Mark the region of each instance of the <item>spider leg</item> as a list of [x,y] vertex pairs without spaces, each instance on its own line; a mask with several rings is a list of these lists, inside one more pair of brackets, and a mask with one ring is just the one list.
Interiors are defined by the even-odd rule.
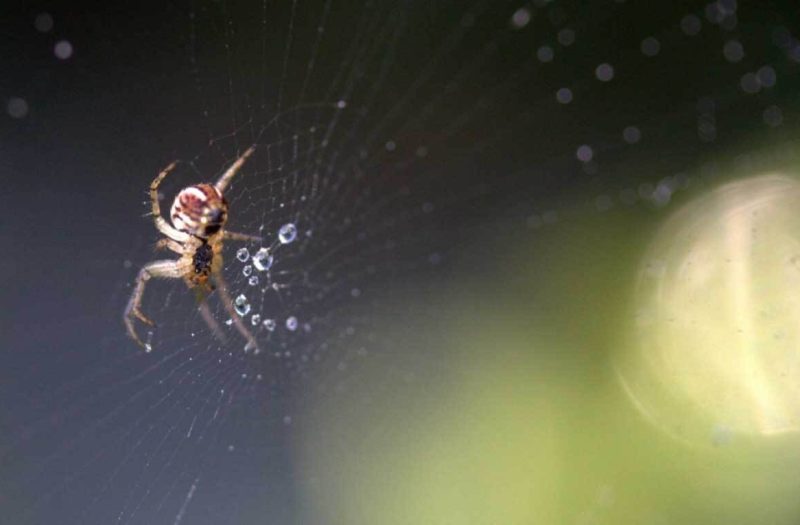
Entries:
[[140,339],[135,330],[134,321],[134,317],[149,325],[153,326],[154,322],[147,317],[141,312],[140,307],[147,281],[154,277],[159,278],[180,278],[183,273],[183,266],[180,260],[161,260],[148,263],[140,270],[136,280],[136,284],[133,292],[126,307],[123,318],[128,334],[133,340],[141,346],[146,348],[145,343]]
[[154,246],[154,250],[167,249],[171,250],[176,253],[183,254],[183,246],[178,242],[168,238],[166,238],[158,241]]
[[233,301],[228,291],[229,290],[220,270],[213,273],[213,278],[217,285],[217,290],[220,295],[223,306],[230,317],[237,330],[247,341],[245,350],[255,349],[256,351],[260,350],[254,337],[244,324],[240,316],[235,310],[233,306]]
[[187,233],[179,231],[173,227],[161,216],[158,195],[158,188],[163,180],[177,165],[177,161],[174,161],[161,171],[152,182],[150,186],[151,214],[153,215],[156,228],[163,234],[173,240],[180,242],[185,242],[190,237]]
[[[208,295],[213,291],[213,286],[207,284],[206,286],[194,288],[195,294],[195,298],[198,304],[198,309],[203,319],[216,338],[224,343],[227,339],[221,328],[210,310],[207,299]],[[191,283],[187,282],[187,286],[191,287]]]
[[256,236],[223,230],[223,239],[228,240],[240,241],[245,242],[260,242],[263,240],[261,236]]
[[219,324],[216,320],[211,312],[207,301],[204,299],[199,304],[198,309],[203,319],[216,338],[225,343],[227,339]]
[[255,145],[252,145],[223,173],[215,184],[216,189],[221,193],[224,193],[225,189],[242,166],[255,150]]

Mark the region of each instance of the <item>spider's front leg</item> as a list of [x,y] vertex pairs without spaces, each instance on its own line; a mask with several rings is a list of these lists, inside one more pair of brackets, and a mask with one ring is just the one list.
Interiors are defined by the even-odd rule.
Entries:
[[177,230],[172,226],[161,216],[158,192],[158,188],[165,177],[177,167],[177,161],[174,161],[161,171],[152,182],[150,186],[151,214],[153,215],[156,228],[163,234],[174,241],[183,242],[187,241],[190,237],[187,233]]
[[224,192],[230,182],[246,161],[252,154],[255,150],[256,145],[251,145],[226,171],[218,180],[215,184],[216,189],[221,193],[225,193]]
[[183,273],[183,266],[180,261],[168,260],[162,260],[149,263],[142,267],[137,277],[135,287],[126,307],[123,318],[128,334],[135,342],[144,348],[147,348],[146,344],[140,339],[135,330],[134,321],[134,317],[149,325],[153,326],[154,322],[143,314],[140,309],[141,303],[146,285],[149,280],[154,277],[159,278],[180,278]]

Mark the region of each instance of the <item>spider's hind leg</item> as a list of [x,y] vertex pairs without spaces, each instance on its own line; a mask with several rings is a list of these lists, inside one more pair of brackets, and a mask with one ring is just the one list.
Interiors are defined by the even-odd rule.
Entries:
[[236,311],[233,305],[233,301],[228,291],[227,285],[221,273],[218,271],[212,275],[214,280],[217,284],[217,292],[219,293],[221,301],[225,310],[230,317],[234,326],[247,342],[244,350],[260,350],[255,338],[245,325],[240,316]]
[[209,294],[215,290],[215,286],[209,281],[204,288],[199,287],[195,288],[195,298],[198,304],[198,311],[206,324],[214,335],[220,342],[225,343],[227,339],[219,324],[210,309],[207,299]]
[[160,278],[177,278],[181,277],[183,267],[180,261],[170,260],[162,260],[149,263],[142,267],[137,277],[135,286],[127,305],[124,314],[123,319],[128,335],[138,344],[145,349],[148,346],[141,340],[136,332],[134,322],[134,318],[138,318],[142,322],[151,326],[156,325],[153,321],[143,314],[140,309],[143,296],[147,282],[153,277]]

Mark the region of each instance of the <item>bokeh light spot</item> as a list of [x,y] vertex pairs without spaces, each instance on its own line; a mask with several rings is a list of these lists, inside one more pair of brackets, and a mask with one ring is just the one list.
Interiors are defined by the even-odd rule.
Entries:
[[619,359],[618,377],[634,404],[656,425],[682,439],[719,445],[720,427],[725,429],[725,441],[738,434],[765,435],[800,430],[800,267],[800,218],[795,211],[800,198],[800,182],[787,176],[768,175],[730,183],[680,209],[661,227],[641,264],[631,325],[632,343]]

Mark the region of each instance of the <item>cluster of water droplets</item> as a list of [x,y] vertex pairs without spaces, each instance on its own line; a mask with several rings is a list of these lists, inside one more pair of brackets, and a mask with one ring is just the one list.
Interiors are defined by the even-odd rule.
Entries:
[[[260,273],[266,274],[263,279],[269,281],[269,273],[276,261],[275,252],[282,246],[291,244],[297,239],[298,233],[297,226],[293,223],[286,223],[279,228],[276,241],[268,246],[261,246],[252,254],[246,246],[237,250],[236,255],[237,260],[243,264],[242,273],[247,279],[248,285],[255,287],[261,282]],[[239,293],[233,301],[234,310],[239,316],[244,318],[250,315],[250,324],[254,327],[262,327],[269,332],[274,332],[278,327],[279,323],[273,318],[265,318],[260,312],[251,313],[253,309],[249,299],[244,293]],[[285,319],[283,324],[287,331],[296,331],[299,325],[298,317],[290,316]],[[231,325],[233,320],[229,320],[226,324]]]

